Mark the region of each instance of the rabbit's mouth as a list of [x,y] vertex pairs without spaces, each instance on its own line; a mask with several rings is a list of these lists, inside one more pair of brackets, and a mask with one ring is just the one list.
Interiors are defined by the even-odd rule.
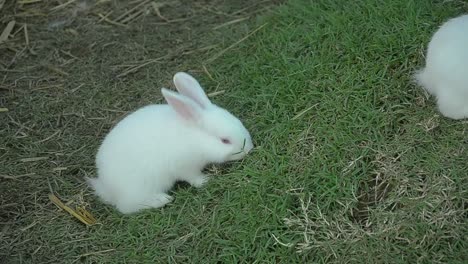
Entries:
[[228,157],[228,161],[234,161],[239,160],[246,156],[247,153],[246,153],[242,151],[243,152],[238,152],[233,154]]
[[253,144],[249,142],[249,144],[246,144],[247,142],[246,138],[245,140],[244,138],[243,145],[240,151],[234,153],[227,159],[230,161],[238,160],[243,158],[244,157],[252,150],[253,146]]

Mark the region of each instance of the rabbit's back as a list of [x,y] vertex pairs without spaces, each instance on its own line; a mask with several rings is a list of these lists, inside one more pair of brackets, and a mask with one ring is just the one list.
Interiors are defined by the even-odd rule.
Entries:
[[143,193],[145,188],[152,189],[157,182],[157,188],[162,190],[170,188],[173,184],[170,173],[168,170],[168,163],[175,158],[174,154],[171,150],[171,145],[175,143],[175,133],[183,133],[183,128],[175,119],[173,111],[166,105],[151,105],[142,108],[124,118],[113,128],[105,138],[97,153],[96,159],[96,163],[98,174],[98,180],[102,182],[102,185],[108,188],[108,193],[120,192],[125,189],[132,192],[132,188]]
[[[464,90],[468,93],[468,76],[467,72],[468,66],[468,14],[448,21],[436,32],[429,43],[426,61],[427,78],[433,78],[437,86],[448,86],[444,89]],[[450,83],[452,85],[446,85]]]
[[439,110],[444,116],[455,119],[459,119],[468,117],[468,15],[464,15],[448,21],[441,26],[433,36],[428,46],[426,61],[426,67],[416,73],[415,77],[419,84],[436,97]]

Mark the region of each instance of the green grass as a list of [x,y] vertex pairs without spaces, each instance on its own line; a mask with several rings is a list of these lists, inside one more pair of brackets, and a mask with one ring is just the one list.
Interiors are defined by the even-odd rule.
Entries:
[[[412,72],[423,65],[423,53],[431,35],[441,22],[468,10],[466,3],[459,1],[400,0],[396,1],[291,0],[253,22],[236,25],[202,35],[199,43],[181,42],[180,50],[222,43],[216,49],[182,58],[176,57],[166,65],[153,64],[124,80],[115,78],[111,65],[160,56],[157,44],[146,44],[146,51],[137,47],[152,31],[146,27],[135,36],[135,42],[115,43],[122,48],[101,49],[73,64],[66,70],[74,74],[64,80],[65,88],[55,92],[49,90],[9,92],[6,104],[12,111],[0,116],[7,126],[0,129],[1,175],[37,174],[16,179],[1,179],[0,192],[4,207],[0,258],[9,263],[47,263],[82,261],[88,263],[436,263],[464,263],[468,258],[466,207],[468,183],[467,122],[445,119],[437,112],[433,98],[427,98],[423,91],[412,83]],[[209,167],[213,178],[206,187],[199,190],[182,185],[174,189],[175,202],[162,209],[146,211],[136,215],[122,216],[90,195],[82,176],[94,175],[93,161],[99,142],[108,130],[124,113],[105,110],[114,109],[126,112],[151,102],[161,102],[158,87],[169,85],[173,72],[187,69],[199,70],[196,74],[208,91],[225,90],[223,94],[213,97],[214,101],[240,117],[253,135],[256,149],[241,162],[229,166]],[[57,209],[46,199],[51,187],[65,201],[85,200],[102,225],[87,228]],[[213,61],[209,59],[256,28],[266,23],[263,28]],[[46,155],[49,160],[23,164],[18,159]],[[110,36],[96,37],[99,45],[116,41]],[[175,32],[153,37],[154,42],[163,40]],[[60,131],[57,137],[40,143],[56,131]],[[213,79],[200,70],[204,64]],[[57,167],[68,167],[63,172],[52,171]],[[72,93],[82,82],[86,85]]]

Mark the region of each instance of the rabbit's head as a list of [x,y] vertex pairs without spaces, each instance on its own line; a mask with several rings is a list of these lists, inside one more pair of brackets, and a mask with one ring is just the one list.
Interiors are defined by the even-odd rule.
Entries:
[[240,120],[226,110],[212,103],[211,102],[196,79],[186,73],[180,72],[174,75],[174,83],[180,94],[176,93],[162,87],[162,94],[168,103],[178,114],[183,120],[191,125],[196,129],[200,130],[210,138],[210,146],[202,146],[211,150],[211,155],[215,161],[220,162],[236,160],[243,158],[253,147],[251,136]]

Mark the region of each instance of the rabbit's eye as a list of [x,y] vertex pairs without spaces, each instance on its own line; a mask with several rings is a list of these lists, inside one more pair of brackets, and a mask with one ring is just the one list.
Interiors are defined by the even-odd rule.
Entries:
[[231,141],[230,140],[226,138],[223,138],[221,139],[222,143],[227,144],[231,144]]

